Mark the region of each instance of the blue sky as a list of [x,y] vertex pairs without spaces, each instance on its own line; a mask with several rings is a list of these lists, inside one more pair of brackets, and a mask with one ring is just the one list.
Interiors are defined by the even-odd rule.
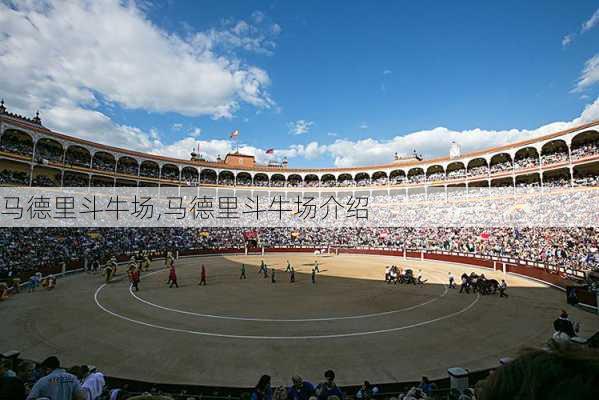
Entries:
[[266,162],[265,148],[275,148],[275,158],[288,156],[292,166],[347,166],[390,161],[394,150],[404,154],[414,148],[428,156],[445,155],[451,140],[457,140],[465,151],[525,138],[599,118],[599,9],[594,1],[484,2],[380,1],[376,2],[204,1],[70,3],[33,1],[3,4],[0,13],[0,66],[5,72],[0,79],[0,92],[11,109],[28,114],[39,107],[46,125],[69,134],[149,152],[185,157],[197,141],[208,159],[232,149],[227,133],[239,128],[241,148]]

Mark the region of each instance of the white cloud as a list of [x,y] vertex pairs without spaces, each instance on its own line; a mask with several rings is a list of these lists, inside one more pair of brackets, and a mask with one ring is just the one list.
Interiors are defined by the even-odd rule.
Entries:
[[[97,111],[85,109],[68,104],[53,107],[46,111],[42,116],[44,124],[47,125],[50,121],[53,128],[59,131],[70,133],[75,133],[78,137],[92,141],[114,146],[135,150],[146,151],[150,151],[154,148],[161,145],[156,131],[145,132],[135,127],[116,124],[105,115]],[[77,131],[70,131],[73,126],[77,127]]]
[[584,90],[598,82],[599,82],[599,52],[590,59],[585,62],[585,66],[577,83],[575,88],[571,91],[576,92],[580,92]]
[[338,134],[334,132],[329,132],[328,131],[327,136],[336,137],[338,136]]
[[172,129],[178,131],[182,129],[183,128],[183,124],[181,123],[175,123],[172,125]]
[[363,123],[358,127],[361,129],[368,129],[368,125],[367,123]]
[[386,75],[392,74],[392,71],[388,69],[387,69],[383,71],[383,74]]
[[314,122],[312,121],[305,120],[301,119],[303,120],[299,120],[293,121],[288,123],[289,133],[296,135],[299,135],[303,134],[308,133],[314,124]]
[[[590,18],[583,23],[580,30],[581,35],[592,29],[594,27],[599,24],[599,9],[597,9]],[[566,35],[562,39],[562,47],[566,47],[572,43],[576,37],[576,33],[571,33]]]
[[277,24],[265,22],[266,16],[260,12],[254,12],[252,15],[253,24],[241,20],[234,23],[231,21],[225,21],[220,29],[212,29],[206,32],[196,34],[192,39],[193,42],[209,49],[221,48],[228,51],[233,50],[242,49],[246,51],[261,54],[272,55],[276,45],[275,40],[281,31],[281,27]]
[[[391,161],[394,153],[409,154],[415,149],[427,158],[447,155],[452,141],[459,143],[464,151],[472,151],[511,143],[551,133],[593,121],[599,120],[599,96],[593,103],[586,106],[579,116],[569,121],[560,121],[547,124],[531,130],[513,129],[495,131],[477,128],[458,132],[445,127],[439,127],[396,136],[389,140],[381,140],[370,138],[355,141],[339,139],[329,144],[321,144],[315,141],[305,144],[293,144],[285,148],[275,148],[275,156],[291,159],[319,160],[325,158],[332,158],[334,166],[343,167],[387,163]],[[163,144],[151,133],[147,135],[135,128],[124,126],[115,126],[103,114],[92,112],[74,115],[89,127],[89,132],[105,129],[117,129],[122,131],[118,136],[123,139],[115,145],[188,160],[190,151],[199,144],[201,153],[209,160],[214,161],[219,154],[222,158],[228,153],[234,151],[234,143],[229,140],[198,140],[191,136],[182,139],[170,144]],[[239,152],[256,156],[257,163],[267,163],[269,157],[262,148],[241,144]],[[74,110],[66,109],[60,114],[54,114],[50,117],[60,119],[72,114]],[[82,135],[91,140],[98,140],[98,136],[94,134]]]
[[599,9],[597,9],[589,19],[582,24],[581,32],[585,32],[591,29],[595,26],[599,24]]
[[393,153],[408,154],[414,149],[423,154],[428,158],[447,155],[452,141],[455,141],[461,145],[463,151],[474,151],[524,140],[558,131],[599,119],[599,97],[593,103],[586,106],[579,117],[567,122],[555,122],[547,124],[532,130],[514,129],[496,131],[492,130],[476,129],[456,131],[443,127],[439,127],[398,136],[388,141],[382,141],[371,138],[357,141],[337,140],[332,144],[320,146],[319,150],[324,154],[332,156],[336,167],[346,167],[391,162]]
[[189,134],[190,136],[196,138],[200,136],[202,132],[201,128],[197,128],[197,127],[191,130]]
[[563,47],[567,47],[570,43],[571,44],[574,38],[574,34],[568,34],[564,36],[562,40],[562,45]]
[[162,30],[149,21],[135,2],[122,3],[117,0],[95,2],[81,1],[63,2],[26,1],[0,5],[0,83],[4,95],[16,109],[27,111],[38,108],[50,114],[53,108],[71,108],[94,109],[102,103],[115,103],[124,108],[160,112],[173,112],[188,116],[210,115],[215,118],[231,117],[244,102],[258,108],[271,108],[274,104],[266,89],[271,82],[267,72],[255,66],[245,64],[230,53],[219,54],[216,49],[225,46],[255,51],[273,48],[272,35],[242,21],[222,31],[197,32],[184,37]]

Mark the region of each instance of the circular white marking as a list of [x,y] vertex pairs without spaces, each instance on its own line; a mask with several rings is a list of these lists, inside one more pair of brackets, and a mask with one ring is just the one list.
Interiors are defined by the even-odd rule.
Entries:
[[[448,293],[448,287],[444,285],[444,291],[440,296],[419,304],[400,309],[376,313],[355,315],[353,316],[329,317],[314,318],[294,319],[279,319],[259,318],[245,317],[227,316],[199,313],[161,306],[139,297],[132,290],[131,285],[129,288],[129,292],[134,298],[140,302],[153,307],[167,311],[200,317],[217,319],[246,321],[269,322],[316,322],[340,320],[357,319],[378,317],[411,310],[415,309],[434,302],[443,297]],[[156,271],[145,275],[147,277],[163,271]]]
[[457,316],[471,309],[480,299],[479,293],[472,303],[459,311],[440,317],[426,321],[404,326],[380,330],[357,332],[341,334],[317,335],[295,336],[265,336],[225,334],[190,330],[169,327],[150,323],[130,318],[112,311],[103,306],[98,299],[98,295],[102,289],[107,285],[103,283],[96,291],[94,295],[94,299],[97,306],[105,312],[120,319],[140,325],[177,333],[184,333],[202,336],[216,337],[236,339],[271,340],[299,340],[322,339],[328,339],[352,337],[388,333],[401,331],[430,324]]

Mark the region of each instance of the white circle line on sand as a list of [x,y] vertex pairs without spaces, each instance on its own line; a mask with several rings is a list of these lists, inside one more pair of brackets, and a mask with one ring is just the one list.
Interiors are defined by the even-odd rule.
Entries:
[[[134,293],[131,286],[129,288],[130,295],[140,302],[153,307],[167,311],[179,313],[194,316],[208,318],[230,320],[264,322],[286,322],[290,323],[297,322],[319,322],[341,320],[358,319],[384,316],[396,313],[408,311],[427,305],[436,301],[445,296],[448,292],[448,287],[444,285],[444,291],[440,296],[419,304],[400,309],[376,313],[355,315],[351,316],[328,317],[297,319],[279,319],[259,318],[247,317],[227,316],[192,312],[163,306],[153,303],[138,296]],[[146,277],[157,273],[162,271],[156,271],[145,275]]]
[[94,298],[96,304],[100,309],[109,314],[120,319],[140,325],[172,332],[191,334],[201,336],[217,337],[235,339],[270,340],[299,340],[322,339],[331,339],[371,335],[396,332],[427,325],[444,320],[455,317],[471,309],[478,302],[480,298],[479,294],[475,297],[474,301],[464,308],[458,311],[433,319],[409,325],[381,330],[357,332],[341,334],[317,335],[295,336],[265,336],[225,334],[182,329],[153,324],[127,317],[109,310],[100,303],[98,299],[98,295],[102,289],[107,285],[103,284],[95,291]]

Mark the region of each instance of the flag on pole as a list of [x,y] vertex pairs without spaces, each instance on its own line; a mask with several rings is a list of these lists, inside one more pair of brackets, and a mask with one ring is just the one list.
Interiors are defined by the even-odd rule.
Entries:
[[235,130],[230,133],[230,138],[233,139],[237,138],[237,137],[239,134],[239,130]]
[[268,154],[272,154],[270,155],[274,154],[274,148],[270,148],[266,150],[265,153]]

